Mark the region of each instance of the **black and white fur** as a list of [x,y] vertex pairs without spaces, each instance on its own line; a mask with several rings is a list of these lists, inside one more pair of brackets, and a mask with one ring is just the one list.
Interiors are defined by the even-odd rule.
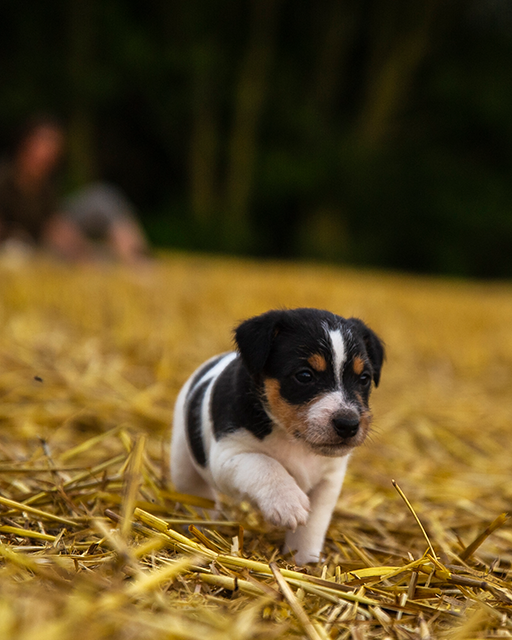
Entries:
[[218,492],[247,500],[260,509],[267,522],[287,528],[285,551],[295,552],[295,562],[300,565],[319,560],[327,529],[342,486],[349,457],[354,447],[362,444],[369,430],[371,418],[368,402],[372,380],[378,386],[384,355],[383,345],[377,336],[358,318],[346,319],[326,311],[314,309],[273,310],[243,322],[235,331],[237,351],[216,356],[202,365],[184,385],[176,401],[171,450],[171,471],[173,483],[179,491],[214,499]]

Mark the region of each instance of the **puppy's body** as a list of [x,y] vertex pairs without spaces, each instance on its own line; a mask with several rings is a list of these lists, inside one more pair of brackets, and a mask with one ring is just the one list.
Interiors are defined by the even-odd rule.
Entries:
[[286,549],[296,552],[295,559],[298,564],[318,561],[327,528],[343,482],[349,455],[366,437],[370,423],[368,399],[372,379],[378,385],[384,350],[377,336],[360,321],[313,309],[297,309],[288,311],[272,311],[242,323],[235,333],[238,351],[212,358],[196,371],[182,389],[176,402],[171,453],[171,469],[173,481],[178,490],[214,499],[218,492],[249,500],[258,507],[268,522],[290,529],[286,537]]

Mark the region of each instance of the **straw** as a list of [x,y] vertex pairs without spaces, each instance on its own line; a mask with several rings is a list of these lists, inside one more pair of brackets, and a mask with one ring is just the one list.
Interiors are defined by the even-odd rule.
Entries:
[[[156,640],[272,640],[276,638],[399,639],[455,638],[477,640],[512,635],[512,525],[506,514],[510,508],[512,463],[508,445],[512,426],[512,285],[467,283],[313,266],[256,263],[176,254],[160,258],[148,271],[109,267],[59,265],[40,259],[12,270],[0,264],[0,637],[4,640],[94,640],[136,638]],[[181,384],[205,358],[231,348],[232,328],[241,318],[283,306],[315,306],[362,318],[387,341],[387,357],[380,386],[371,393],[373,424],[368,441],[352,454],[342,493],[331,520],[319,563],[298,567],[290,554],[282,555],[285,531],[269,526],[251,505],[221,496],[220,503],[176,491],[169,481],[169,446],[173,404]]]

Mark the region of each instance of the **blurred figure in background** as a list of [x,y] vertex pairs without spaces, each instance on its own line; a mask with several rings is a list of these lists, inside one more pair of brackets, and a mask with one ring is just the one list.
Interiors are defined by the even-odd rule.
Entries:
[[25,255],[39,247],[69,261],[85,261],[101,259],[116,259],[129,263],[136,262],[148,256],[148,244],[138,223],[132,206],[120,190],[107,184],[97,183],[90,185],[59,204],[55,186],[55,175],[64,155],[65,137],[62,126],[53,118],[43,117],[28,122],[13,145],[7,160],[0,168],[0,251]]
[[61,203],[62,217],[50,232],[47,240],[50,246],[67,258],[81,257],[86,259],[94,256],[107,259],[112,256],[126,263],[136,262],[149,256],[148,244],[139,225],[132,205],[121,190],[107,183],[95,182],[76,192]]
[[54,177],[63,154],[64,144],[64,137],[60,124],[48,118],[40,118],[26,123],[9,150],[7,161],[3,163],[0,169],[0,237],[4,250],[15,248],[29,252],[32,247],[39,246],[45,242],[48,228],[52,226],[56,213],[57,198],[54,185]]

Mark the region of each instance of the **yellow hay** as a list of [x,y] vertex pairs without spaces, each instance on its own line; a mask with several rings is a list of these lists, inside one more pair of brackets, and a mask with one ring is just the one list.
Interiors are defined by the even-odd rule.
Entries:
[[[4,640],[101,640],[105,638],[249,640],[280,638],[480,638],[512,636],[512,527],[507,515],[512,499],[510,442],[512,423],[512,285],[461,282],[313,266],[174,255],[136,272],[117,266],[68,266],[37,259],[15,269],[0,262],[0,637]],[[369,441],[353,454],[344,489],[328,531],[322,562],[316,566],[296,567],[291,556],[281,556],[283,532],[270,528],[249,505],[225,502],[214,516],[212,501],[176,493],[169,480],[168,444],[173,402],[181,384],[201,361],[232,346],[232,329],[240,320],[273,307],[317,306],[364,318],[386,341],[388,356],[381,383],[371,399],[375,423]]]

